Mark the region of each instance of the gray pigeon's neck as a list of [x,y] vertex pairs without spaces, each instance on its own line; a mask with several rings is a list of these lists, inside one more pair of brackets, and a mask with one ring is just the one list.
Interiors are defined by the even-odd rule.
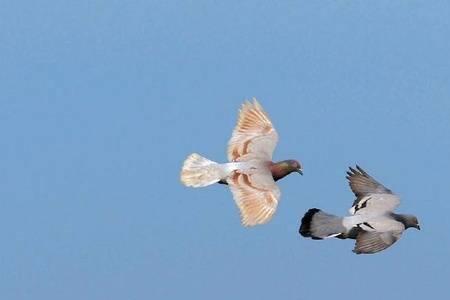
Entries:
[[401,214],[391,213],[390,215],[397,221],[404,223],[404,216]]
[[405,227],[405,229],[409,227],[411,227],[411,225],[408,218],[408,215],[399,214],[393,213],[391,213],[391,216],[397,221],[402,223]]

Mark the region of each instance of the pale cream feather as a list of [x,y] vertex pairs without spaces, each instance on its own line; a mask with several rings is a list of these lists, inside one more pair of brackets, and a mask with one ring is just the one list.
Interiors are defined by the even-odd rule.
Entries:
[[271,174],[268,169],[257,169],[249,173],[243,173],[236,171],[230,176],[229,176],[227,181],[233,194],[233,197],[240,211],[242,224],[245,226],[253,226],[259,224],[263,224],[269,221],[272,217],[276,210],[281,193],[274,181]]
[[219,164],[203,157],[197,153],[193,153],[187,157],[183,165],[180,178],[182,183],[187,186],[194,187],[202,187],[213,184],[219,181],[223,176],[221,168]]
[[272,161],[272,155],[278,140],[278,135],[271,122],[267,114],[257,100],[253,98],[253,102],[246,101],[242,106],[239,115],[238,121],[228,145],[228,159],[230,162],[239,161],[246,161],[256,159],[268,161]]

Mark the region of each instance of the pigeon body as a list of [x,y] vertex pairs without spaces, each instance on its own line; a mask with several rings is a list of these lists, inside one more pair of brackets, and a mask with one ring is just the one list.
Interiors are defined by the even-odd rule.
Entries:
[[[269,168],[271,173],[274,180],[275,181],[277,181],[283,178],[293,172],[296,172],[302,174],[302,170],[300,164],[295,160],[285,160],[279,162],[273,163],[269,163]],[[227,185],[226,179],[221,179],[218,183]]]
[[202,187],[217,183],[228,184],[240,211],[242,224],[247,227],[268,222],[276,210],[280,195],[280,191],[275,182],[293,172],[302,173],[302,168],[299,162],[295,160],[287,160],[274,163],[271,158],[278,140],[278,135],[267,114],[259,103],[254,98],[253,102],[245,102],[240,111],[238,121],[228,145],[228,163],[219,164],[195,153],[188,156],[183,165],[181,173],[181,180],[184,185],[194,187]]
[[412,227],[420,230],[417,218],[413,215],[397,214],[393,212],[400,203],[399,197],[374,179],[360,167],[356,165],[356,170],[350,167],[347,178],[350,186],[356,197],[355,201],[349,211],[351,215],[344,217],[339,217],[326,213],[319,209],[313,208],[307,211],[302,219],[299,232],[302,236],[314,239],[321,239],[333,237],[344,239],[356,239],[356,244],[353,251],[357,254],[367,254],[376,253],[387,248],[397,241],[405,230]]

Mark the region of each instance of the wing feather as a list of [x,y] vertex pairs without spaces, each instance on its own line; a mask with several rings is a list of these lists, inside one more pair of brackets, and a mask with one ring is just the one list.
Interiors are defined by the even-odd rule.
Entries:
[[230,162],[239,161],[247,161],[253,159],[257,159],[271,161],[273,152],[276,146],[278,139],[278,135],[271,122],[268,116],[256,99],[253,99],[253,102],[246,101],[242,106],[239,115],[238,121],[228,145],[228,159]]
[[267,170],[250,173],[244,173],[236,171],[226,180],[229,185],[234,199],[240,211],[242,224],[245,226],[252,226],[268,222],[272,217],[276,210],[281,193],[278,187],[275,183],[269,170]]
[[347,173],[350,187],[356,197],[349,211],[352,214],[369,214],[375,212],[386,212],[393,211],[400,203],[400,198],[390,190],[377,181],[359,166],[356,166],[356,169],[349,167],[349,171]]
[[349,181],[350,187],[356,197],[362,197],[366,196],[370,194],[392,194],[392,191],[383,186],[382,184],[377,181],[361,168],[357,164],[356,169],[349,167],[349,171],[347,173],[348,176],[346,177]]
[[353,252],[357,254],[372,254],[383,250],[389,247],[397,241],[401,236],[402,231],[372,232],[364,231],[360,231],[358,234]]

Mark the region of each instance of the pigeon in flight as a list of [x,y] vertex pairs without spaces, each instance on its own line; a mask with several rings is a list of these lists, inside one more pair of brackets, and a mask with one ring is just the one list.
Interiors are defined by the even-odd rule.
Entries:
[[280,191],[275,182],[293,172],[303,173],[301,164],[295,160],[286,160],[274,163],[271,158],[278,140],[278,135],[267,114],[257,100],[253,98],[253,102],[246,101],[241,108],[236,126],[228,143],[228,163],[221,164],[207,159],[196,153],[191,154],[184,162],[181,172],[181,181],[184,185],[192,187],[204,187],[215,183],[228,184],[231,190],[234,199],[240,211],[242,224],[246,226],[252,226],[268,222],[275,213],[280,196]]
[[355,170],[350,167],[346,177],[349,181],[350,188],[357,197],[349,211],[351,215],[343,218],[326,213],[319,209],[315,208],[308,210],[302,219],[299,232],[302,236],[314,239],[322,239],[332,237],[343,239],[356,239],[356,244],[353,252],[357,254],[370,254],[379,252],[387,248],[397,241],[405,230],[411,227],[421,230],[416,216],[411,215],[401,214],[397,214],[392,211],[400,204],[400,200],[398,196],[378,182],[357,165]]

